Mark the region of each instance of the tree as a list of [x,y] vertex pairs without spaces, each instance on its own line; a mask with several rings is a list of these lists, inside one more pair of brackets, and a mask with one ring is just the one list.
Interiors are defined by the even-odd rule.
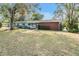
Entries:
[[32,13],[32,20],[41,20],[43,17],[44,16],[38,13],[34,13],[33,15]]
[[3,22],[7,19],[9,19],[9,15],[8,8],[9,7],[8,4],[0,4],[0,16],[2,21],[0,22]]
[[18,13],[20,14],[19,21],[24,21],[26,16],[27,15],[31,15],[27,17],[31,18],[30,17],[33,13],[37,12],[37,10],[41,9],[39,8],[38,7],[39,4],[34,4],[30,3],[30,4],[18,3],[20,4],[16,4],[15,6],[17,10]]
[[79,13],[78,8],[79,6],[78,5],[73,3],[72,4],[68,3],[70,4],[64,4],[64,6],[67,12],[67,21],[66,25],[67,23],[66,27],[69,32],[78,32],[78,15],[79,17],[78,11]]
[[[64,17],[65,16],[64,20],[66,20],[66,24],[65,22],[67,30],[70,32],[78,32],[78,22],[79,12],[78,14],[79,10],[79,4],[69,3],[65,3],[67,4],[61,4],[60,7],[62,9],[63,13]],[[61,11],[60,14],[62,13]],[[57,14],[58,14],[58,13],[57,12]],[[63,17],[63,16],[62,15],[62,17]]]
[[63,16],[64,14],[62,4],[57,4],[57,8],[54,13],[53,19],[57,19],[58,20],[63,21],[64,17]]
[[1,2],[0,7],[0,21],[1,19],[0,23],[0,27],[2,27],[2,23],[6,20],[6,22],[8,18],[9,20],[9,17],[8,6],[9,8],[8,4],[2,4]]
[[54,19],[55,20],[59,20],[60,22],[60,30],[63,30],[64,26],[63,28],[64,15],[64,11],[62,6],[63,5],[58,3],[57,6],[57,8],[54,12],[53,20]]
[[14,4],[1,4],[0,6],[0,10],[1,14],[5,17],[8,17],[9,15],[10,23],[10,30],[13,30],[13,24],[15,16],[15,15],[18,11],[19,14],[22,14],[20,15],[25,17],[26,11],[27,13],[27,14],[33,11],[34,9],[35,6],[36,8],[36,4],[27,4],[22,3],[20,4],[21,3],[17,4],[12,3]]
[[[14,8],[13,4],[11,4],[13,5],[9,4],[5,3],[7,4],[1,4],[0,7],[0,13],[1,11],[0,15],[1,13],[6,21],[6,19],[7,17],[10,21],[10,30],[13,30],[13,21],[15,12],[15,8]],[[12,8],[12,6],[13,6],[13,7]]]

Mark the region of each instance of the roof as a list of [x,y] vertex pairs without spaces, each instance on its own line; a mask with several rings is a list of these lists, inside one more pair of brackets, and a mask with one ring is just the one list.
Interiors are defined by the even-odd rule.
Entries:
[[40,20],[42,21],[38,20],[40,21],[18,21],[15,23],[21,23],[19,22],[24,23],[34,23],[45,22],[61,22],[58,20]]

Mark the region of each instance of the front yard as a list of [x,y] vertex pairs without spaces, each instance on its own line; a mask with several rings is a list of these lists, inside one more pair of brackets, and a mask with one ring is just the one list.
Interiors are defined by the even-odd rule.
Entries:
[[48,56],[52,56],[56,55],[54,56],[63,55],[78,55],[79,57],[79,34],[68,33],[66,32],[52,31],[37,30],[36,30],[18,29],[20,30],[6,31],[0,31],[0,55],[7,55],[12,56],[12,55],[16,56],[14,55],[23,56],[29,56],[27,55],[34,56],[44,56],[44,55],[46,56],[50,55]]

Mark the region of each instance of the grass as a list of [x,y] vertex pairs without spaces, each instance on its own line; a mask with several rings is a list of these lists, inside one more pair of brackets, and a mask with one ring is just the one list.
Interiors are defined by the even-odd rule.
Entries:
[[30,30],[18,29],[20,30],[6,31],[0,31],[0,55],[5,56],[5,55],[10,56],[65,56],[69,55],[70,56],[74,55],[77,56],[77,55],[79,56],[79,34],[68,33],[64,32],[55,31],[51,31],[37,30]]

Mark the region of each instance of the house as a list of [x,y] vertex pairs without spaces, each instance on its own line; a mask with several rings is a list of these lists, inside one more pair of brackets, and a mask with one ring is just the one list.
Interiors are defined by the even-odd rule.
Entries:
[[39,22],[38,24],[38,28],[41,29],[54,30],[60,30],[60,22],[56,21],[47,21],[49,22],[46,21],[44,22]]
[[19,25],[20,23],[20,29],[21,27],[24,28],[35,29],[35,28],[47,30],[60,30],[60,21],[56,20],[50,20],[52,21],[47,20],[44,20],[40,21],[28,21],[24,22],[26,21],[18,23]]

